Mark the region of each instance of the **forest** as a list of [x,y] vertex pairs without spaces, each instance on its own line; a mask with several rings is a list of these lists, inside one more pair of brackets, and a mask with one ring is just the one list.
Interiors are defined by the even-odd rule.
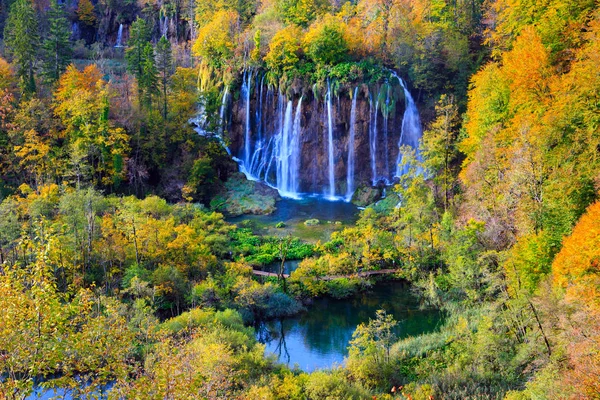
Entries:
[[[0,399],[416,399],[600,399],[600,7],[593,0],[0,0]],[[302,346],[314,346],[314,336],[339,358],[311,368],[290,359],[296,334]],[[336,335],[346,318],[354,318],[342,335]]]

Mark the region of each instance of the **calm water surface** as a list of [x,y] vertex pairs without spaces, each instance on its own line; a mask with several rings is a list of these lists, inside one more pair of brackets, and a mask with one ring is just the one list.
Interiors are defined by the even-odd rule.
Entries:
[[400,321],[397,332],[399,338],[417,335],[435,330],[441,324],[443,316],[438,310],[420,310],[418,300],[410,291],[409,286],[400,282],[380,283],[370,291],[359,294],[349,299],[339,300],[328,298],[317,299],[304,313],[295,317],[261,323],[256,328],[257,339],[266,345],[266,352],[275,354],[280,361],[292,367],[297,364],[299,368],[305,371],[328,368],[343,362],[348,353],[347,347],[358,324],[367,322],[374,317],[377,310],[382,309],[393,315],[396,320]]
[[[355,205],[341,201],[329,201],[319,197],[306,197],[299,200],[288,199],[284,198],[276,203],[276,209],[271,215],[245,215],[226,218],[230,222],[240,225],[247,221],[252,224],[256,234],[282,236],[291,235],[307,241],[328,240],[331,233],[345,227],[354,225],[358,218],[359,210]],[[318,219],[321,223],[315,226],[307,226],[303,223],[309,219]],[[279,222],[284,222],[286,226],[282,229],[274,226]]]

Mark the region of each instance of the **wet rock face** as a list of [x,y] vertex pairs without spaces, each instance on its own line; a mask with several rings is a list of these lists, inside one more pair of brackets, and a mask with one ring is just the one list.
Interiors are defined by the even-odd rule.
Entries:
[[[328,118],[326,97],[324,93],[315,96],[310,88],[305,88],[303,92],[288,97],[257,83],[251,86],[250,107],[250,125],[251,149],[254,149],[256,142],[261,138],[273,137],[280,131],[287,101],[292,100],[295,113],[299,98],[302,94],[299,174],[300,192],[326,193],[329,188]],[[385,179],[391,182],[395,172],[399,141],[402,127],[402,120],[405,107],[403,92],[399,85],[384,85],[371,86],[363,85],[359,86],[356,105],[354,187],[372,184],[375,170],[375,181]],[[333,137],[333,150],[335,185],[335,194],[339,196],[346,193],[349,145],[353,87],[349,87],[331,95],[331,102]],[[232,154],[243,159],[246,121],[246,106],[244,96],[234,96],[230,106],[228,125]],[[275,172],[270,171],[270,183],[275,181]]]

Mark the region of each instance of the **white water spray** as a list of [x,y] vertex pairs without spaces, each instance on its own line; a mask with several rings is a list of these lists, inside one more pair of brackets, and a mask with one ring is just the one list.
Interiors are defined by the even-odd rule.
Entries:
[[[414,101],[403,80],[392,70],[392,75],[397,78],[404,92],[406,107],[403,117],[400,139],[398,143],[398,147],[405,145],[409,145],[417,150],[417,158],[421,159],[418,152],[419,142],[422,136],[422,130],[418,110]],[[402,161],[402,154],[399,152],[396,164],[396,171],[395,176],[400,176],[407,172],[405,168],[401,168],[400,165]]]
[[355,162],[355,136],[356,114],[356,107],[358,91],[358,87],[356,87],[353,96],[352,101],[350,123],[349,130],[348,153],[347,176],[347,189],[345,199],[347,202],[351,201],[354,191],[354,184]]

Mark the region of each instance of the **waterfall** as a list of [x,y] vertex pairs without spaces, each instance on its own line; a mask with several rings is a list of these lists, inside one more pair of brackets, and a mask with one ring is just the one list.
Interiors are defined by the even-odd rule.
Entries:
[[161,36],[167,37],[168,33],[168,27],[169,29],[168,20],[168,16],[166,15],[164,15],[164,19],[163,19],[161,24],[159,24],[160,26]]
[[250,103],[251,87],[252,75],[251,71],[244,73],[242,87],[242,93],[245,99],[245,125],[244,148],[244,155],[243,162],[248,169],[250,165],[250,153],[251,147],[250,138],[251,134],[250,119]]
[[350,121],[349,132],[348,151],[347,174],[347,190],[345,198],[347,202],[351,201],[354,191],[354,180],[355,158],[355,135],[356,113],[356,105],[357,101],[358,87],[356,87],[353,96],[352,100]]
[[[378,92],[375,103],[374,115],[373,112],[369,135],[370,158],[371,164],[372,179],[372,183],[374,186],[377,182],[377,172],[376,168],[377,152],[377,146],[378,128],[377,124],[378,122],[379,100],[379,94]],[[372,103],[371,108],[372,110]]]
[[221,143],[224,147],[228,154],[231,155],[230,149],[226,146],[223,138],[226,126],[225,113],[227,105],[227,101],[229,92],[228,91],[229,87],[225,86],[222,97],[221,105],[219,113],[220,129],[219,139]]
[[290,169],[291,174],[290,177],[290,192],[297,196],[299,189],[299,174],[301,154],[301,145],[300,141],[301,133],[301,113],[302,97],[299,98],[292,129],[292,142],[291,144],[292,148],[290,164],[291,168]]
[[221,95],[222,99],[219,114],[219,120],[220,126],[216,132],[211,132],[207,131],[207,119],[206,110],[204,104],[200,103],[196,116],[190,119],[189,123],[195,126],[194,130],[196,131],[198,135],[208,137],[216,137],[219,141],[219,142],[229,155],[231,155],[231,151],[224,141],[224,135],[226,123],[225,118],[225,113],[227,105],[227,101],[229,93],[228,86],[225,86]]
[[333,135],[332,109],[331,108],[331,92],[329,82],[328,83],[328,90],[326,95],[327,99],[327,108],[328,130],[328,166],[329,188],[329,198],[334,200],[335,196],[335,185],[334,162]]
[[[422,135],[421,125],[418,110],[414,101],[403,80],[392,70],[392,75],[397,78],[404,92],[406,107],[403,117],[400,139],[398,143],[398,147],[405,145],[409,145],[416,149],[417,153],[417,158],[421,159],[418,152],[419,142]],[[395,176],[400,176],[407,172],[406,169],[402,169],[400,166],[402,156],[399,152],[396,164],[396,171]]]
[[384,134],[384,143],[385,163],[385,167],[384,172],[386,181],[389,182],[390,180],[389,155],[389,147],[388,126],[388,122],[390,110],[390,95],[391,85],[387,82],[387,87],[385,105],[385,111],[383,115],[384,119],[384,128],[383,126]]
[[79,40],[80,38],[80,34],[79,23],[77,22],[73,22],[71,26],[71,40]]
[[279,134],[278,146],[277,169],[277,188],[284,192],[289,192],[290,170],[290,162],[292,147],[291,148],[292,112],[293,105],[291,100],[288,100],[284,118],[283,125]]
[[282,127],[279,134],[277,149],[277,184],[276,186],[282,196],[296,198],[298,198],[298,180],[300,153],[299,139],[300,133],[301,106],[302,100],[300,97],[296,110],[295,116],[292,121],[293,109],[293,104],[291,100],[288,100]]
[[122,44],[122,38],[123,24],[120,24],[119,26],[116,43],[114,47],[116,48],[120,48],[123,47]]

